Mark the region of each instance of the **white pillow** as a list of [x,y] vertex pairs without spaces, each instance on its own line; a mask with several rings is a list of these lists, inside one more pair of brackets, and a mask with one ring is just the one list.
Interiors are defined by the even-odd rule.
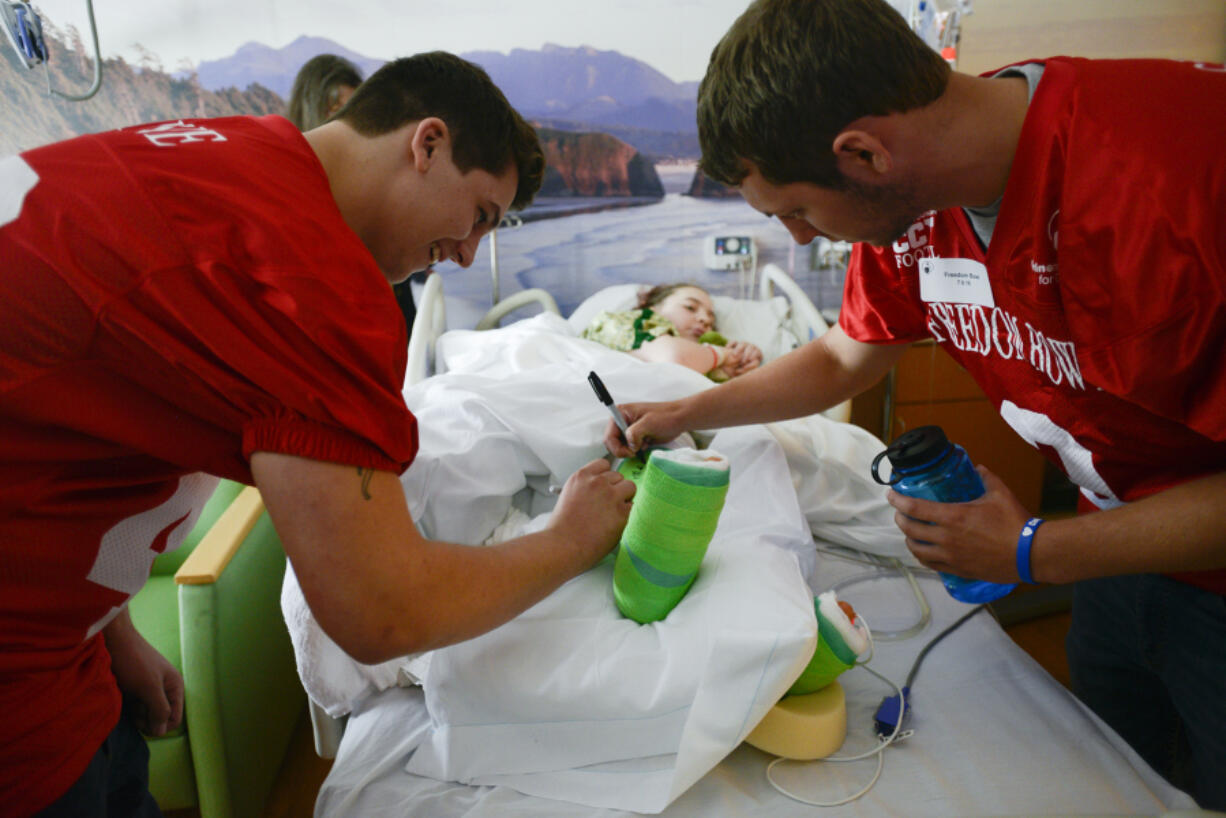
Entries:
[[615,312],[634,308],[641,285],[630,283],[610,286],[596,292],[578,305],[567,320],[576,334],[582,333],[599,313],[604,311]]
[[712,297],[715,309],[717,330],[729,340],[743,340],[754,344],[762,350],[765,361],[772,361],[802,344],[790,325],[791,310],[788,300],[782,296],[776,296],[764,301],[740,299],[717,295]]
[[[765,360],[769,361],[799,346],[801,342],[790,327],[790,305],[784,296],[776,296],[766,301],[748,300],[716,295],[711,297],[715,309],[716,329],[729,340],[743,340],[754,344],[762,350]],[[621,284],[604,288],[586,299],[575,309],[567,320],[576,333],[581,333],[600,312],[628,310],[634,308],[642,284]]]

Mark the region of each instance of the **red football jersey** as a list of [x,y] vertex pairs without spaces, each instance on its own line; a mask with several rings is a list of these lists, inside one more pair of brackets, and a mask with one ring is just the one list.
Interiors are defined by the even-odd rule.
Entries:
[[[973,376],[1012,427],[1060,466],[1098,508],[1108,508],[1226,468],[1226,151],[1226,74],[1220,66],[1154,60],[1104,61],[1052,58],[1046,67],[1029,107],[992,238],[985,252],[961,208],[927,214],[890,248],[855,247],[839,323],[851,338],[870,343],[904,342],[932,337]],[[1226,571],[1179,575],[1179,579],[1226,592]]]
[[262,450],[401,472],[417,453],[416,424],[401,397],[407,334],[389,284],[335,205],[324,170],[300,133],[285,119],[240,117],[148,125],[73,139],[0,160],[0,430],[0,711],[0,800],[6,811],[31,812],[59,796],[81,772],[117,719],[120,705],[99,631],[145,582],[154,556],[181,543],[217,481],[211,474],[251,483],[248,457]]

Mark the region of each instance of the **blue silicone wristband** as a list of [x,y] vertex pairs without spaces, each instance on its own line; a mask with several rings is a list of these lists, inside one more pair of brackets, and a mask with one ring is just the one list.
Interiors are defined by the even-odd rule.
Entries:
[[1034,535],[1037,530],[1046,520],[1038,517],[1031,517],[1023,526],[1017,542],[1016,557],[1016,564],[1018,575],[1023,582],[1030,584],[1036,584],[1031,572],[1031,551]]

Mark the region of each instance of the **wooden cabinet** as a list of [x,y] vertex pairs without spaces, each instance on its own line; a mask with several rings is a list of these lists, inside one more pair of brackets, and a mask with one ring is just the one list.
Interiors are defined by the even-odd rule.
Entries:
[[852,405],[852,421],[889,442],[908,429],[931,424],[941,426],[950,440],[965,448],[972,460],[988,467],[1004,481],[1027,509],[1033,513],[1040,509],[1043,493],[1046,460],[1038,451],[1020,438],[1004,421],[968,373],[932,341],[922,341],[911,346],[883,382],[855,399]]

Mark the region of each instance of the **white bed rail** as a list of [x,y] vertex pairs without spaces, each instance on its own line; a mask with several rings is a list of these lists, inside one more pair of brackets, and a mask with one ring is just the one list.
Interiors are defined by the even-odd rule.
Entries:
[[763,301],[773,297],[775,288],[778,288],[791,304],[794,328],[800,331],[799,337],[803,341],[811,340],[829,329],[828,323],[809,297],[789,275],[775,264],[767,264],[763,268],[759,284],[758,298]]
[[431,273],[427,278],[418,301],[416,317],[410,333],[405,380],[406,385],[417,384],[433,373],[435,341],[446,329],[446,313],[441,278],[437,273]]
[[[831,327],[809,297],[787,273],[775,264],[766,264],[762,269],[762,273],[759,283],[758,299],[765,300],[771,298],[776,288],[789,300],[792,315],[793,330],[802,342],[812,341]],[[826,417],[841,422],[850,422],[851,412],[851,401],[845,401],[826,410],[822,414]]]
[[475,329],[482,331],[497,327],[503,317],[528,305],[535,303],[540,305],[543,311],[561,315],[560,311],[554,298],[545,290],[538,288],[531,288],[517,292],[498,302],[477,322]]

